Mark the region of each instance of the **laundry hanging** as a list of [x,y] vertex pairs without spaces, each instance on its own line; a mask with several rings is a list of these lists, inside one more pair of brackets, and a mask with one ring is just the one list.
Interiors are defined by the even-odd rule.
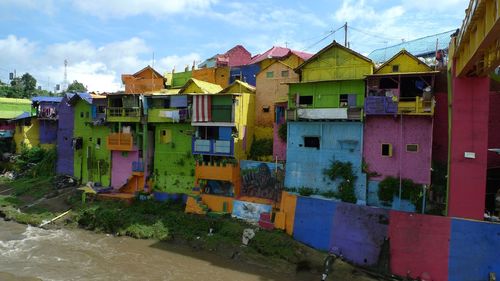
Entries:
[[193,116],[192,121],[195,122],[210,122],[211,120],[211,97],[206,95],[199,95],[193,97]]

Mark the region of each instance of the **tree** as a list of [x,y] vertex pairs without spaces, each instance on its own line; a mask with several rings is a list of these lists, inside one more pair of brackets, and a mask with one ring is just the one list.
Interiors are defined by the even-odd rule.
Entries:
[[68,87],[66,91],[67,92],[86,92],[87,90],[87,89],[84,85],[76,80],[74,80]]
[[23,86],[23,90],[25,93],[25,95],[29,95],[30,96],[32,92],[36,89],[37,80],[31,75],[28,73],[26,73],[21,76],[21,82]]

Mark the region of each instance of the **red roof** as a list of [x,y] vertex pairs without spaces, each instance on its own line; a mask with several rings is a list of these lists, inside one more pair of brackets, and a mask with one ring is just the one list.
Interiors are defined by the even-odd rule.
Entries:
[[294,54],[304,60],[306,60],[313,56],[313,54],[311,54],[294,50],[287,48],[277,46],[273,46],[273,47],[262,54],[254,56],[248,64],[254,64],[269,58],[282,58],[287,56],[290,54]]

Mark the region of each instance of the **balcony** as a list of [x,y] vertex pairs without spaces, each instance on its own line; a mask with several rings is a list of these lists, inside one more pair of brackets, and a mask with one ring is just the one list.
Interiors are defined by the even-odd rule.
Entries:
[[398,114],[417,115],[433,115],[435,102],[433,98],[429,98],[425,99],[417,96],[417,97],[404,98],[400,98],[398,105]]
[[188,120],[188,109],[179,109],[157,108],[149,108],[148,111],[148,122],[153,123],[177,123],[181,122],[182,123]]
[[192,153],[195,154],[209,155],[220,156],[234,156],[234,140],[225,140],[203,139],[197,139],[193,138],[192,143]]
[[133,139],[132,134],[128,133],[113,133],[108,136],[107,141],[107,145],[109,150],[122,151],[134,151]]
[[365,109],[366,115],[393,115],[397,114],[398,110],[398,102],[393,101],[392,97],[380,96],[368,96],[365,100]]
[[141,112],[140,107],[130,107],[126,108],[122,107],[109,107],[107,111],[107,121],[110,122],[140,122]]
[[239,186],[240,174],[240,168],[238,164],[227,163],[226,165],[213,163],[206,163],[200,162],[196,164],[195,171],[195,178],[197,182],[199,179],[212,180],[219,180],[232,182],[235,186]]
[[362,114],[362,108],[352,107],[354,108],[309,108],[287,109],[287,121],[310,120],[361,120]]

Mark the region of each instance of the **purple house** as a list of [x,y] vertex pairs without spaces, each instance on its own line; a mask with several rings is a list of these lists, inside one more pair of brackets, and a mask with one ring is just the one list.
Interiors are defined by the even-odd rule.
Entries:
[[55,144],[57,140],[57,131],[59,115],[58,114],[59,105],[62,99],[61,97],[34,97],[32,100],[32,107],[36,117],[39,121],[39,126],[40,144]]
[[59,119],[57,133],[57,159],[56,170],[57,174],[74,175],[74,153],[73,149],[72,144],[74,125],[74,108],[67,102],[76,94],[70,93],[66,93],[59,104],[58,111]]

